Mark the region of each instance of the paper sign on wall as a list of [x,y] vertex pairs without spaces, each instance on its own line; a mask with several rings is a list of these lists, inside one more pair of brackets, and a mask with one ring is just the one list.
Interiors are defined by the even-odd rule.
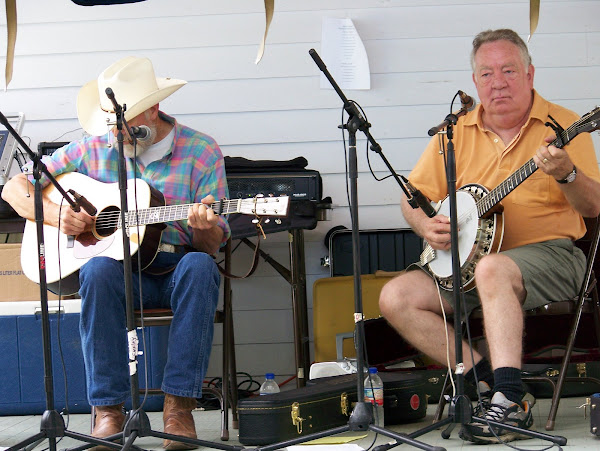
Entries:
[[[324,62],[332,76],[341,89],[370,89],[370,73],[368,59],[365,48],[351,19],[323,18],[322,29],[321,54]],[[331,85],[323,73],[320,82],[320,88],[331,88]]]

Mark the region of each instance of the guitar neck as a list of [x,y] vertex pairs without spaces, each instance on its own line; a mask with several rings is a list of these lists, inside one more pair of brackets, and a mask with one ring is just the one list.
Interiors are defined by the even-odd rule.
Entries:
[[[481,217],[489,211],[518,186],[522,183],[538,169],[532,157],[523,165],[491,191],[477,202],[476,205],[479,217]],[[578,122],[576,122],[567,129],[562,132],[550,145],[560,148],[563,147],[578,134],[577,128]]]
[[[129,211],[126,217],[129,226],[138,225],[145,225],[182,220],[188,218],[188,210],[193,204],[183,204],[167,206],[154,207],[143,209],[137,211]],[[226,215],[240,212],[243,199],[230,200],[216,201],[209,206],[217,215]]]

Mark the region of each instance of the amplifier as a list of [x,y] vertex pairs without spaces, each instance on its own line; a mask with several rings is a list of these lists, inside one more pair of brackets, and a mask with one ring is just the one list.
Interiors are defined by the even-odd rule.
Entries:
[[320,175],[318,171],[306,170],[308,171],[290,172],[270,172],[232,173],[227,175],[230,198],[238,198],[253,197],[257,194],[280,196],[278,195],[288,195],[291,200],[300,200],[321,201],[321,194],[322,184]]
[[51,155],[56,150],[70,143],[70,142],[66,141],[68,142],[42,142],[38,143],[38,152],[41,152],[42,155]]

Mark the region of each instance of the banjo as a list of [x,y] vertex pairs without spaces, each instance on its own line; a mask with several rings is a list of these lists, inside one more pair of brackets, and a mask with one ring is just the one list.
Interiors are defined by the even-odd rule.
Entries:
[[[456,193],[459,256],[460,262],[461,282],[465,292],[475,288],[475,267],[481,258],[500,249],[504,232],[503,214],[498,203],[538,169],[532,158],[491,191],[479,184],[468,184],[458,189]],[[442,289],[453,290],[451,250],[434,250],[427,242],[420,256],[420,263],[428,267]],[[561,149],[580,133],[594,131],[600,129],[600,107],[597,107],[565,130],[559,127],[554,128],[558,137],[550,144]],[[449,216],[449,199],[447,196],[441,203],[438,213]]]

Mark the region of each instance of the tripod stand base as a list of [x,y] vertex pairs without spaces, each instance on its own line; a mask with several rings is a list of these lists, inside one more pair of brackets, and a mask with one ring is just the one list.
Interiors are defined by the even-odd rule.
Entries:
[[[464,425],[470,423],[479,423],[492,426],[497,430],[502,429],[510,431],[519,434],[519,439],[538,438],[562,446],[567,445],[567,438],[560,436],[555,436],[502,423],[493,421],[488,421],[482,418],[471,416],[471,404],[465,394],[452,399],[449,411],[449,416],[445,419],[433,423],[426,427],[407,435],[407,437],[413,438],[418,437],[443,426],[448,425],[441,434],[443,439],[449,439],[453,430],[456,425]],[[402,444],[402,442],[381,445],[373,448],[373,451],[386,451],[397,446]],[[502,441],[494,442],[487,444],[502,443]]]
[[[139,409],[127,412],[124,432],[105,438],[111,442],[102,442],[109,443],[111,448],[123,450],[133,449],[134,450],[142,450],[139,447],[134,445],[135,441],[141,437],[154,437],[171,440],[175,442],[181,442],[186,444],[228,451],[237,451],[245,448],[240,445],[228,445],[210,441],[179,436],[158,431],[152,430],[150,419],[145,411]],[[82,451],[90,447],[88,446],[80,446],[82,447],[70,448],[69,451]],[[123,438],[125,434],[125,440],[122,445],[116,443],[112,440],[119,440]]]
[[[552,442],[557,445],[563,446],[567,444],[567,438],[560,436],[554,436],[547,434],[538,432],[533,430],[525,429],[493,421],[486,420],[478,417],[474,417],[471,423],[478,423],[486,425],[493,426],[495,431],[500,429],[509,431],[518,435],[519,439],[536,438]],[[473,442],[476,443],[482,444],[486,443],[489,444],[502,443],[502,437],[500,436],[498,441],[490,442]]]
[[65,433],[65,428],[64,421],[61,415],[54,410],[50,411],[45,411],[42,416],[40,428],[40,432],[9,448],[8,451],[25,449],[34,447],[45,439],[49,439],[51,448],[56,445],[56,438],[64,437]]
[[369,429],[369,425],[373,420],[373,414],[372,405],[365,402],[360,402],[356,404],[356,405],[351,415],[348,423],[348,427],[350,431],[365,431]]
[[32,449],[45,440],[49,439],[48,449],[51,451],[56,451],[57,438],[69,437],[84,442],[89,443],[81,448],[89,448],[89,444],[102,445],[110,446],[111,444],[117,449],[121,447],[110,442],[70,431],[65,428],[64,419],[56,410],[47,410],[42,415],[40,428],[40,432],[26,439],[7,449],[6,451],[13,451],[28,450]]

